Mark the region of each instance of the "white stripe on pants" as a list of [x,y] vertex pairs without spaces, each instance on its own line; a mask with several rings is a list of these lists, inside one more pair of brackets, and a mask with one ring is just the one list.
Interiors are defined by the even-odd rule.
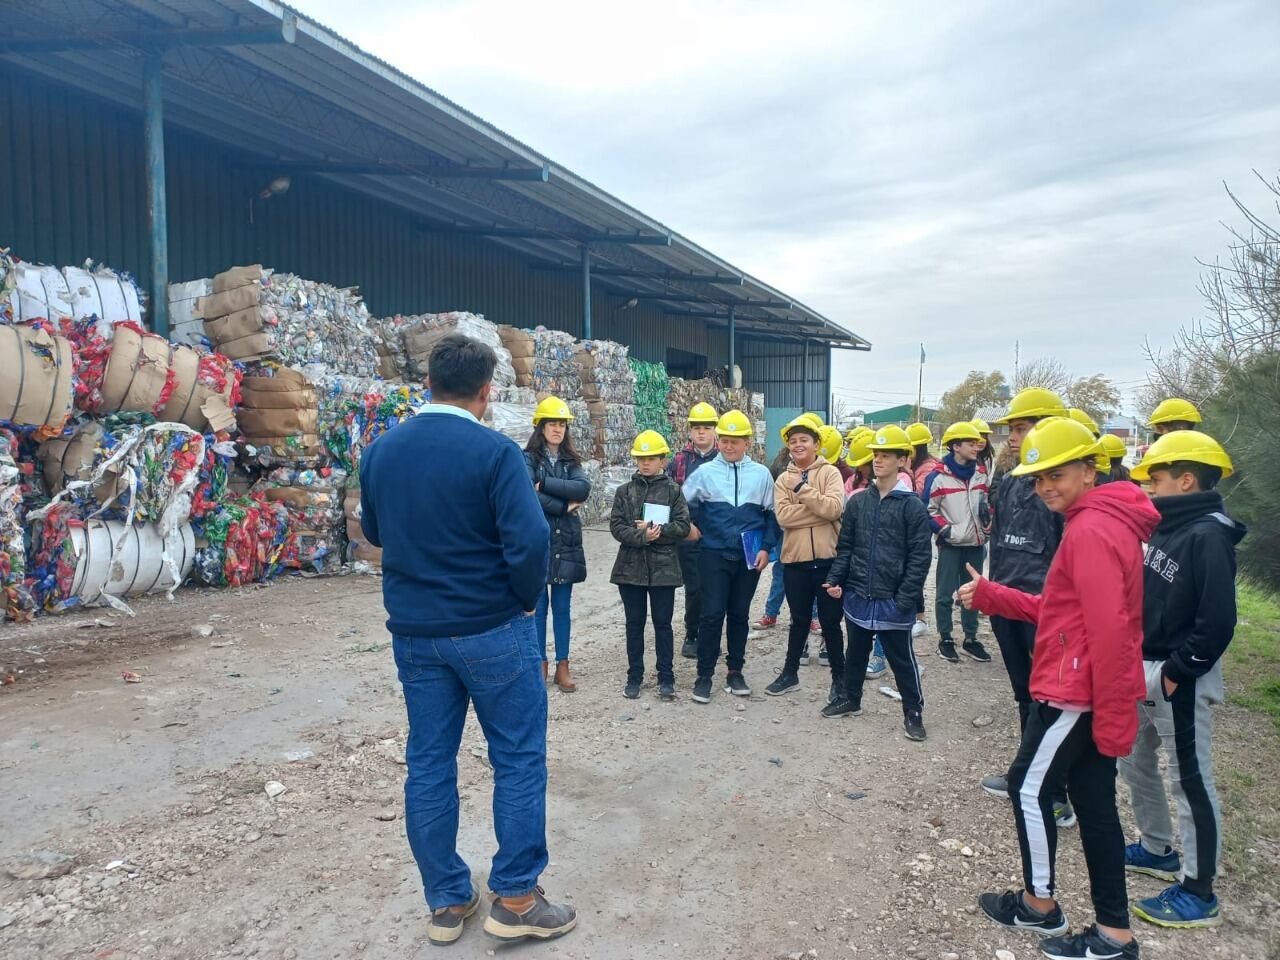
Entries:
[[1032,878],[1035,896],[1045,898],[1051,897],[1052,858],[1040,798],[1045,778],[1057,753],[1083,712],[1064,709],[1061,714],[1047,730],[1037,748],[1018,795],[1018,800],[1025,823],[1028,846],[1032,862]]

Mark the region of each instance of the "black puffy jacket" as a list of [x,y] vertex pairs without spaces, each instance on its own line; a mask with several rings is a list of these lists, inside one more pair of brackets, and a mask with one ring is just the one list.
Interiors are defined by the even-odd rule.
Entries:
[[548,572],[548,584],[570,584],[584,582],[588,576],[583,544],[581,520],[577,512],[569,513],[569,503],[584,503],[590,494],[591,485],[581,464],[561,458],[553,462],[526,451],[524,455],[531,483],[539,484],[538,497],[550,527],[550,552]]
[[917,495],[902,483],[883,497],[875,483],[850,497],[845,506],[836,555],[827,578],[828,582],[843,587],[846,593],[870,599],[892,599],[900,609],[914,616],[932,560],[931,534],[926,509]]
[[1062,538],[1064,518],[1049,510],[1036,494],[1034,477],[1017,477],[1005,474],[989,495],[993,521],[990,543],[990,580],[1034,595],[1041,592],[1051,563]]
[[[688,506],[678,485],[664,473],[650,478],[636,473],[630,482],[619,487],[616,492],[610,520],[610,531],[620,545],[611,576],[611,583],[640,586],[679,587],[684,583],[677,548],[689,533],[690,523]],[[653,542],[648,541],[644,529],[636,527],[635,522],[643,519],[645,503],[670,507],[669,522],[663,525],[661,535]]]

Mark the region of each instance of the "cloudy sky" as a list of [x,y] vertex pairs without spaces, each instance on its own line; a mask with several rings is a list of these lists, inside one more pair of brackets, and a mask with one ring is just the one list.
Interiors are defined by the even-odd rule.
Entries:
[[835,388],[867,409],[914,399],[920,341],[927,347],[926,402],[975,368],[1012,370],[1015,338],[1025,359],[1054,354],[1077,374],[1104,372],[1128,389],[1143,378],[1143,337],[1161,340],[1200,312],[1197,260],[1218,257],[1228,241],[1221,221],[1234,219],[1223,181],[1245,199],[1266,203],[1252,171],[1280,172],[1280,5],[1273,0],[897,3],[803,0],[623,3],[483,0],[293,0],[303,11],[603,188],[875,343],[871,354],[837,353]]

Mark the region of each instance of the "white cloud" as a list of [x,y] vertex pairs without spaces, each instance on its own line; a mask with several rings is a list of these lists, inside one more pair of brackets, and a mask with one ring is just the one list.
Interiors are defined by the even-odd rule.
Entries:
[[972,367],[1012,366],[1012,339],[1021,338],[1023,358],[1052,352],[1081,373],[1099,370],[1127,382],[1142,375],[1142,338],[1161,338],[1199,312],[1196,257],[1213,258],[1227,243],[1219,221],[1231,215],[1222,180],[1252,196],[1252,168],[1274,173],[1279,155],[1280,8],[1268,0],[1202,4],[1133,3],[979,4],[792,2],[519,3],[484,0],[351,4],[346,0],[301,0],[305,12],[605,189],[875,342],[872,354],[836,353],[837,383],[874,396],[914,394],[919,340],[929,345],[926,394],[937,395]]

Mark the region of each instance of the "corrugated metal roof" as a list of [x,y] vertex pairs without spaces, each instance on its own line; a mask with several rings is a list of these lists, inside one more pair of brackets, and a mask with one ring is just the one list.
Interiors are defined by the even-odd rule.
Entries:
[[[317,174],[417,213],[427,230],[485,229],[545,231],[549,236],[496,236],[491,239],[531,259],[559,266],[577,262],[581,234],[669,236],[670,246],[635,246],[606,239],[591,242],[593,262],[603,267],[659,274],[714,274],[733,278],[734,284],[682,283],[679,279],[595,276],[595,282],[607,288],[673,296],[671,308],[725,314],[733,302],[741,332],[814,340],[868,350],[870,342],[723,260],[293,9],[273,0],[26,0],[6,14],[0,42],[48,38],[116,38],[106,48],[0,52],[15,64],[135,108],[141,103],[141,65],[159,36],[171,32],[279,30],[284,21],[296,18],[295,43],[213,46],[168,44],[163,67],[166,122],[236,145],[262,158],[265,169],[285,161],[361,163],[417,168],[429,164],[550,169],[547,182],[329,172]],[[761,306],[758,301],[782,302],[785,306]]]

